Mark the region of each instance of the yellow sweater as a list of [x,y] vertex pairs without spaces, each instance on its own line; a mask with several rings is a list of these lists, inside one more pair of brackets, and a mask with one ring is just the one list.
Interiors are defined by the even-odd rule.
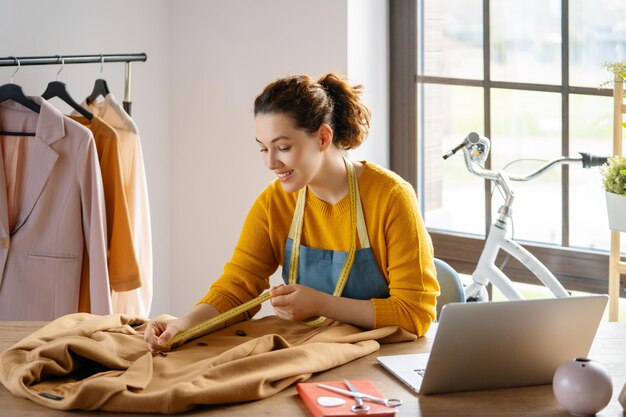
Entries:
[[[358,180],[359,188],[369,240],[378,266],[389,285],[390,298],[373,300],[376,328],[392,325],[397,325],[420,336],[426,332],[435,315],[436,297],[440,293],[433,260],[434,254],[431,240],[421,218],[414,189],[398,175],[375,164],[363,161],[364,169]],[[297,193],[286,193],[278,180],[274,180],[258,197],[250,210],[243,226],[240,238],[230,262],[225,265],[223,275],[212,285],[210,290],[200,301],[211,305],[223,312],[256,297],[269,286],[269,277],[283,264],[285,243],[296,204]],[[350,210],[348,197],[333,205],[323,202],[308,190],[307,195],[301,243],[306,246],[348,252],[350,244]],[[240,320],[257,313],[258,308],[236,318]]]

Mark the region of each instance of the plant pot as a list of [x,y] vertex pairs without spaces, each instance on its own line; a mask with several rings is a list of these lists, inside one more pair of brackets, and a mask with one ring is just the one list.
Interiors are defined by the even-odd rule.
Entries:
[[607,192],[605,191],[609,224],[609,229],[615,231],[626,232],[626,196]]

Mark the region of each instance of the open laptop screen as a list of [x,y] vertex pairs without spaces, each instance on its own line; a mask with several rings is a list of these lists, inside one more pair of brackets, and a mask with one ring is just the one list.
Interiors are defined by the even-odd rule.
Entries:
[[390,356],[377,358],[380,363],[414,389],[425,394],[454,392],[551,383],[554,372],[564,362],[588,354],[608,299],[606,295],[482,303],[450,303],[443,308],[432,349],[420,384],[420,375],[414,376],[421,355],[416,355],[413,359],[406,355],[402,358]]

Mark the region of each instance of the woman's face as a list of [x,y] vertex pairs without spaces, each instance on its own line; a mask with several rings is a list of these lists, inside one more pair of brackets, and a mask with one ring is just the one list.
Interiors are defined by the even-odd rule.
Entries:
[[311,182],[318,172],[322,161],[323,148],[318,133],[311,134],[294,126],[294,121],[290,116],[280,113],[271,113],[267,114],[258,114],[255,119],[256,131],[256,140],[260,147],[265,165],[276,174],[286,192],[295,192]]

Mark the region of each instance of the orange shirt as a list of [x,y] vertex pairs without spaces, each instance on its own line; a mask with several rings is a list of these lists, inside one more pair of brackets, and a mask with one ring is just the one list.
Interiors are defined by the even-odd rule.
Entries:
[[140,137],[138,129],[132,118],[126,113],[121,104],[117,102],[112,94],[107,94],[103,101],[94,101],[90,104],[83,103],[92,113],[97,115],[115,130],[119,138],[119,149],[122,166],[122,178],[127,199],[134,247],[139,267],[141,280],[141,287],[130,291],[112,291],[112,305],[115,313],[133,314],[148,317],[150,312],[153,293],[153,262],[151,228],[151,217],[149,203],[147,182]]
[[[383,299],[372,299],[375,315],[375,328],[397,325],[418,335],[424,335],[435,316],[436,297],[440,293],[434,263],[434,253],[431,240],[421,217],[415,192],[411,185],[394,173],[372,163],[364,162],[364,169],[358,180],[360,194],[370,244],[379,269],[388,283],[390,296]],[[225,265],[224,272],[201,301],[212,305],[221,311],[225,311],[257,296],[269,286],[269,278],[279,266],[283,265],[285,241],[287,237],[295,207],[298,193],[286,193],[276,179],[259,196],[250,210],[231,260]],[[308,190],[306,200],[301,244],[311,247],[348,252],[350,245],[350,206],[348,197],[333,205],[323,202]],[[258,309],[249,312],[254,314]]]
[[[119,140],[116,131],[95,114],[91,122],[82,116],[71,116],[71,118],[91,130],[93,134],[99,159],[105,198],[107,230],[108,263],[110,287],[116,291],[128,291],[139,287],[141,283],[137,258],[134,251],[128,206],[122,179],[122,169],[119,150]],[[79,310],[89,312],[87,295],[89,294],[87,285],[81,285],[81,294],[79,304]],[[86,284],[88,275],[88,262],[84,261],[83,266],[81,283]],[[85,251],[83,259],[88,259]]]

